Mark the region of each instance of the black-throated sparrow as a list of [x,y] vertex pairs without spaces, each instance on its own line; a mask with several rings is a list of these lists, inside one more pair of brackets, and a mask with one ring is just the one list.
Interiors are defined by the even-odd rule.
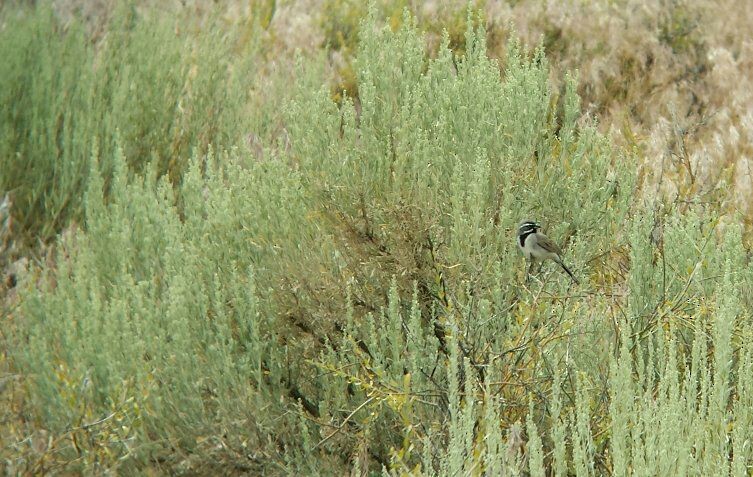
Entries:
[[538,230],[542,227],[534,221],[523,221],[518,228],[517,238],[518,246],[527,260],[531,261],[531,268],[535,261],[543,261],[547,259],[551,259],[560,265],[568,274],[577,285],[579,282],[573,274],[563,262],[561,258],[562,251],[559,246]]

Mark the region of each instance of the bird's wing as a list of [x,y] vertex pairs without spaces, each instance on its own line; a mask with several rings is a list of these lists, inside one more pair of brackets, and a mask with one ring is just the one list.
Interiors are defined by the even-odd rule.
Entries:
[[537,244],[547,251],[561,256],[562,252],[559,246],[545,235],[537,233]]

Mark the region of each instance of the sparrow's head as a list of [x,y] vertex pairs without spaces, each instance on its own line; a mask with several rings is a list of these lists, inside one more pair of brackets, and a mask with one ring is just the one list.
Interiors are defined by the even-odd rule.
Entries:
[[534,233],[538,231],[541,227],[539,224],[533,221],[523,221],[519,226],[518,231],[518,235],[522,235],[530,233]]

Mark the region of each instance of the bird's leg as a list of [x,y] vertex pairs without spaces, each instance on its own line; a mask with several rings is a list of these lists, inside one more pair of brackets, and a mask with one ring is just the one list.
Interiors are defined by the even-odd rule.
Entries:
[[530,278],[533,271],[535,264],[535,262],[532,258],[526,272],[526,282],[530,281]]

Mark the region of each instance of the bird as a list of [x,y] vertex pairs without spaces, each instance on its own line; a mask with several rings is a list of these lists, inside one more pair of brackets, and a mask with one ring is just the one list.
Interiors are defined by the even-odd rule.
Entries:
[[518,247],[524,255],[527,260],[531,261],[531,268],[536,261],[543,261],[547,259],[551,259],[560,265],[576,284],[580,284],[578,280],[561,259],[562,252],[559,246],[543,233],[539,232],[541,226],[536,222],[526,220],[519,225],[517,236],[517,241]]

